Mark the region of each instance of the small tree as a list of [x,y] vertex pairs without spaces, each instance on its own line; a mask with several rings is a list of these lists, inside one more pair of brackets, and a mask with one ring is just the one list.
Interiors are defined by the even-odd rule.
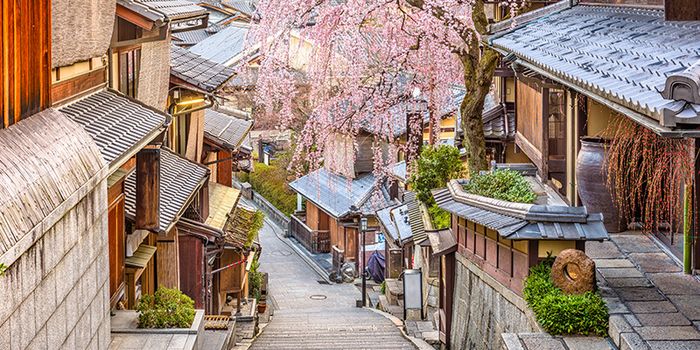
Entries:
[[431,206],[435,203],[431,193],[432,189],[444,187],[450,179],[461,177],[465,169],[460,157],[459,151],[456,147],[445,145],[441,145],[436,147],[428,146],[423,149],[420,156],[417,161],[415,170],[411,176],[409,182],[412,188],[416,193],[419,200],[429,206]]
[[460,152],[456,147],[445,145],[438,146],[429,146],[424,148],[416,162],[416,168],[409,180],[410,185],[416,193],[419,200],[427,206],[434,228],[441,229],[449,226],[450,217],[448,213],[438,207],[431,193],[432,189],[445,186],[450,179],[457,178],[461,176],[465,171],[464,166],[460,158]]

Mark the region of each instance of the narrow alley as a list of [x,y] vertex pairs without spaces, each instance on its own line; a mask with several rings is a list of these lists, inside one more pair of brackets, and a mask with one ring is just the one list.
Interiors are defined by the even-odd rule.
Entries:
[[267,218],[259,238],[264,249],[260,261],[262,271],[268,272],[269,276],[268,292],[272,300],[268,302],[274,309],[274,316],[253,344],[252,349],[415,349],[411,342],[405,338],[393,322],[380,314],[371,310],[355,308],[355,299],[360,297],[359,291],[351,284],[329,284],[318,283],[323,279],[281,238],[282,230]]

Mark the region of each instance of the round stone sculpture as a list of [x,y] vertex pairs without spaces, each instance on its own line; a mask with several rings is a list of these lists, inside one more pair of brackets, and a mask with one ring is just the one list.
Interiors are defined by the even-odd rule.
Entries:
[[570,294],[582,294],[589,291],[593,291],[595,286],[595,263],[583,251],[574,249],[565,249],[556,258],[552,267],[551,276],[553,283],[565,293]]

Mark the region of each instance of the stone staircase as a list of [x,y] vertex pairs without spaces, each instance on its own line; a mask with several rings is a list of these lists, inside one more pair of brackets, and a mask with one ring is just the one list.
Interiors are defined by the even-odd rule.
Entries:
[[379,296],[379,303],[378,308],[383,311],[387,312],[400,319],[404,319],[403,298],[403,287],[401,281],[394,279],[386,279],[386,293]]
[[261,334],[255,341],[250,349],[415,349],[412,343],[406,339],[392,322],[379,314],[366,309],[344,309],[323,309],[303,311],[293,310],[276,310],[273,320],[266,326]]

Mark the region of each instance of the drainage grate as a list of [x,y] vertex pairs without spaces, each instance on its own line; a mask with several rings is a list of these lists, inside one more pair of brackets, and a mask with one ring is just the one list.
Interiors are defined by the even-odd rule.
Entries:
[[325,280],[317,280],[318,284],[326,285],[330,285],[331,283]]

